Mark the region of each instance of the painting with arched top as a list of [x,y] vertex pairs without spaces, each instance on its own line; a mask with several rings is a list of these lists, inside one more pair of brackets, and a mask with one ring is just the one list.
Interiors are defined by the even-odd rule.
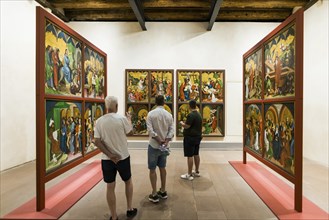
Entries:
[[223,105],[207,104],[209,105],[202,105],[202,132],[203,136],[224,136],[224,116]]
[[45,157],[46,161],[46,172],[49,173],[61,167],[65,164],[77,158],[82,156],[82,130],[81,113],[82,109],[81,107],[81,103],[76,102],[54,101],[46,101],[46,119],[45,123],[46,129],[45,141],[46,153]]
[[136,70],[128,70],[126,71],[127,77],[127,83],[126,88],[127,86],[127,101],[130,102],[147,102],[149,101],[148,80],[148,71]]
[[84,150],[85,154],[97,149],[97,148],[94,143],[94,132],[95,124],[98,118],[99,118],[105,114],[105,105],[102,103],[86,103],[85,106],[84,120],[85,124],[85,145]]
[[198,102],[200,102],[200,71],[182,71],[178,70],[177,73],[177,81],[178,79],[177,87],[178,101],[179,103],[186,102],[187,102],[193,99],[197,101]]
[[170,71],[156,70],[158,71],[151,71],[150,74],[151,79],[150,98],[150,102],[153,103],[155,102],[155,97],[158,95],[163,95],[165,99],[165,102],[173,102],[173,73]]
[[260,155],[263,155],[263,143],[262,139],[263,137],[262,133],[263,129],[262,109],[260,104],[253,104],[249,105],[246,105],[245,114],[245,130],[244,139],[245,147],[249,148]]
[[131,115],[132,116],[131,119],[133,127],[133,135],[148,135],[146,122],[148,113],[148,107],[147,105],[137,104],[128,104],[127,107],[127,113],[128,111]]
[[203,71],[201,74],[201,98],[202,102],[206,103],[207,102],[214,103],[223,102],[224,96],[224,70],[220,71]]
[[93,98],[104,99],[105,95],[105,71],[106,65],[105,61],[106,61],[105,57],[100,54],[93,49],[89,47],[85,46],[84,49],[84,96],[88,98]]
[[263,50],[259,49],[253,53],[244,60],[244,98],[246,101],[250,100],[254,100],[261,99],[262,91],[262,83],[263,85],[262,78],[262,51]]
[[[180,121],[184,121],[185,122],[189,113],[190,113],[189,106],[189,104],[181,104],[179,105],[178,106],[177,118],[176,125],[177,123],[177,128],[176,132],[177,136],[183,136],[183,132],[184,128],[181,126]],[[197,110],[200,111],[199,108],[198,104],[197,106]]]
[[82,80],[82,43],[78,40],[53,23],[46,19],[45,28],[45,65],[44,69],[45,79],[44,86],[45,84],[45,94],[56,95],[60,95],[81,96]]
[[290,174],[294,174],[294,164],[295,160],[294,155],[295,150],[294,139],[295,122],[294,113],[294,103],[288,103],[284,104],[265,104],[265,121],[264,140],[265,154],[264,158],[268,160],[283,169]]
[[275,98],[290,97],[295,95],[295,62],[296,58],[295,49],[296,39],[295,41],[296,29],[296,25],[294,24],[289,26],[282,31],[277,34],[265,44],[264,52],[265,60],[265,66],[264,89],[264,99]]

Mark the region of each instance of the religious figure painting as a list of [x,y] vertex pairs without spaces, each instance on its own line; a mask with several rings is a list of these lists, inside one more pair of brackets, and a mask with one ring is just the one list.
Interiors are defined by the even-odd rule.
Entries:
[[85,73],[84,77],[85,81],[84,86],[84,96],[87,98],[93,98],[104,99],[105,89],[105,70],[106,66],[105,61],[106,61],[105,57],[89,47],[85,46],[84,49],[84,73]]
[[127,77],[127,101],[130,102],[147,102],[149,101],[148,80],[148,71],[136,70],[128,70],[126,71]]
[[46,173],[56,170],[64,164],[77,158],[82,156],[82,131],[81,114],[82,112],[81,103],[77,102],[56,101],[52,101],[48,100],[45,105],[46,111],[46,119],[45,123],[46,127],[45,144],[45,148]]
[[102,103],[86,103],[85,106],[84,120],[85,124],[85,142],[86,144],[84,150],[85,153],[88,153],[96,149],[98,149],[97,148],[94,143],[94,130],[97,119],[104,115],[105,113],[105,105]]
[[246,101],[251,100],[258,100],[262,98],[262,84],[263,86],[262,77],[262,51],[263,50],[259,49],[249,56],[244,60],[244,75],[245,99]]
[[263,128],[262,112],[261,109],[262,109],[260,104],[249,104],[251,105],[246,105],[245,112],[245,129],[244,138],[245,146],[262,156],[263,154],[263,134],[262,136]]
[[173,73],[170,71],[164,71],[161,70],[157,71],[151,71],[151,79],[150,98],[150,102],[153,103],[155,102],[155,97],[158,95],[163,95],[165,99],[165,102],[173,102]]
[[46,19],[45,28],[45,69],[44,67],[45,75],[45,94],[56,95],[81,96],[82,82],[82,43],[66,32],[51,22]]
[[265,44],[265,66],[264,89],[264,99],[275,98],[290,97],[295,95],[295,50],[296,38],[295,40],[296,30],[296,25],[294,24],[289,26],[275,36]]
[[[178,106],[177,119],[176,124],[177,122],[177,127],[176,132],[177,136],[183,136],[183,132],[184,128],[181,126],[180,121],[181,121],[185,122],[189,113],[190,113],[189,106],[189,104],[187,103],[183,104],[179,104]],[[198,111],[200,111],[199,106],[198,104],[197,107]]]
[[177,73],[177,77],[178,81],[177,85],[178,101],[179,103],[188,102],[192,99],[198,101],[196,102],[200,102],[200,71],[192,71],[178,70]]
[[202,132],[203,136],[224,136],[224,116],[223,105],[221,104],[203,104],[202,107]]
[[224,96],[224,71],[203,71],[201,74],[201,88],[202,92],[201,100],[204,104],[205,102],[214,103],[223,102]]
[[284,104],[265,104],[264,146],[265,155],[264,158],[269,161],[278,166],[290,174],[294,175],[295,171],[295,147],[294,142],[295,130],[294,103],[286,103]]
[[148,135],[146,122],[148,113],[148,105],[138,104],[128,104],[127,107],[127,113],[128,111],[131,115],[132,116],[131,119],[133,127],[133,135]]

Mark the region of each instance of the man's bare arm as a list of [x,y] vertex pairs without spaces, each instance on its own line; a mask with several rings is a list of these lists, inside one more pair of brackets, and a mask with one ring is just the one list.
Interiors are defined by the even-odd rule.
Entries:
[[95,144],[100,150],[102,152],[106,155],[115,163],[116,163],[121,159],[120,156],[115,154],[111,153],[101,140],[100,138],[95,138]]

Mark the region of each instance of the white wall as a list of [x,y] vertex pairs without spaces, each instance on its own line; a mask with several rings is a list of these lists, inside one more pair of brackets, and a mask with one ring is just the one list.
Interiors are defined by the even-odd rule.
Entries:
[[329,91],[328,86],[329,80],[328,76],[329,72],[328,63],[328,52],[329,48],[328,41],[329,37],[328,34],[329,18],[328,14],[329,10],[329,1],[319,1],[304,13],[304,103],[303,108],[304,112],[303,123],[303,134],[304,156],[312,160],[316,161],[329,167],[329,137],[329,129],[328,131],[329,121],[328,117],[329,113],[328,109]]
[[159,23],[146,23],[147,31],[142,31],[137,22],[123,23],[108,23],[100,22],[94,23],[82,22],[71,22],[70,26],[107,53],[108,57],[108,74],[109,94],[114,95],[119,97],[119,112],[124,112],[125,68],[141,68],[158,69],[162,68],[177,69],[187,68],[196,69],[225,69],[226,73],[226,102],[225,111],[226,133],[223,142],[242,142],[242,55],[261,39],[278,25],[278,23],[265,24],[255,23],[216,23],[211,31],[206,31],[207,23],[175,23],[171,22]]
[[36,159],[35,138],[36,128],[35,123],[36,119],[35,112],[35,54],[36,49],[35,36],[35,16],[35,8],[36,4],[32,1],[6,1],[0,1],[1,7],[1,88],[1,152],[1,171],[8,168]]
[[[225,118],[226,126],[226,137],[221,141],[227,143],[242,142],[242,55],[278,25],[277,23],[215,23],[212,31],[206,31],[207,23],[145,23],[149,31],[141,31],[140,27],[137,22],[124,23],[86,22],[73,22],[68,25],[108,54],[108,88],[109,94],[119,97],[119,112],[124,113],[124,91],[125,82],[124,69],[129,68],[170,68],[175,70],[179,68],[212,69],[226,69],[226,114]],[[1,5],[1,151],[1,170],[6,169],[35,159],[35,49],[35,8],[37,2],[24,0],[26,1],[0,1]],[[328,137],[323,137],[327,144],[328,150]],[[319,147],[319,155],[325,150]],[[310,44],[318,43],[318,41],[311,41]],[[328,103],[325,110],[328,114]],[[310,21],[314,18],[310,16]],[[325,39],[329,39],[327,34]]]

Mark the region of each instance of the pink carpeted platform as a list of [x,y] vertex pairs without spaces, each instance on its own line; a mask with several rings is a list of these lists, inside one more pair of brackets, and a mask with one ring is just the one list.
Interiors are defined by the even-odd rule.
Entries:
[[247,162],[247,164],[243,164],[242,161],[230,161],[230,163],[233,167],[249,185],[263,201],[272,211],[279,219],[329,219],[329,214],[304,197],[303,198],[303,212],[300,213],[294,210],[294,189],[286,183],[270,172],[256,162]]
[[45,209],[40,212],[36,212],[36,198],[33,199],[24,204],[3,217],[5,219],[57,219],[61,216],[77,202],[101,180],[102,180],[102,173],[101,169],[100,160],[96,160],[83,168],[77,172],[68,177],[64,180],[46,191],[46,198]]

